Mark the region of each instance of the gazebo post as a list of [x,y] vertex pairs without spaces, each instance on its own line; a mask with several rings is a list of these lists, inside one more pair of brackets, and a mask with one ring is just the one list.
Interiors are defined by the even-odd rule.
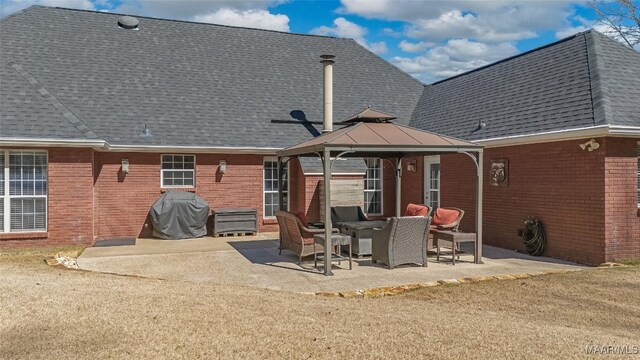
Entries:
[[477,183],[476,206],[476,232],[477,236],[476,247],[476,255],[477,253],[476,262],[478,264],[482,264],[482,244],[483,236],[482,232],[483,206],[483,150],[479,149],[477,153],[478,154],[477,165]]
[[402,166],[402,157],[397,157],[396,160],[396,167],[395,171],[396,175],[396,203],[395,216],[400,218],[401,214],[401,188]]
[[330,191],[331,171],[331,157],[329,149],[325,148],[323,151],[324,195],[325,197],[324,201],[325,205],[325,230],[324,253],[324,276],[333,276],[331,266],[331,253],[332,243],[331,236],[332,232],[331,209],[331,195]]
[[280,211],[284,211],[283,207],[284,203],[283,198],[283,191],[282,187],[283,181],[283,166],[282,157],[278,155],[277,160],[277,173],[278,179],[277,177],[278,195],[278,210]]

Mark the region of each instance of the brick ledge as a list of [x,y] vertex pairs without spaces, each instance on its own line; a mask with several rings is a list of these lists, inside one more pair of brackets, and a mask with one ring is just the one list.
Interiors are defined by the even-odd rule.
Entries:
[[17,240],[46,239],[49,237],[48,232],[14,232],[10,233],[0,233],[0,241],[5,240]]

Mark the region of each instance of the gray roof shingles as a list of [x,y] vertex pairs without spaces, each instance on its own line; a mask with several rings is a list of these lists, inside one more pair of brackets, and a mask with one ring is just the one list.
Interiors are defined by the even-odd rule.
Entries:
[[[270,121],[300,119],[302,114],[308,121],[320,121],[322,117],[322,73],[319,56],[328,52],[337,56],[334,71],[334,121],[341,121],[369,105],[396,115],[397,122],[469,141],[589,127],[603,124],[640,126],[640,54],[592,30],[458,76],[425,86],[359,45],[354,40],[140,17],[140,30],[120,30],[115,23],[120,15],[96,12],[34,6],[0,20],[0,137],[79,139],[103,139],[114,145],[139,145],[284,148],[307,140],[320,133],[320,126],[283,123]],[[139,137],[145,123],[149,125],[153,137]],[[475,132],[481,121],[487,125]]]
[[612,125],[633,126],[640,126],[640,54],[630,48],[623,46],[601,34],[592,30],[587,35],[586,41],[589,47],[590,64],[594,104],[595,124],[602,124],[607,123]]
[[[221,147],[250,147],[283,148],[309,139],[321,129],[297,124],[274,123],[270,120],[293,120],[291,111],[302,111],[310,121],[322,121],[322,70],[320,55],[326,53],[337,55],[334,70],[334,120],[340,121],[369,105],[392,113],[407,124],[423,89],[422,84],[359,45],[354,40],[140,17],[140,30],[118,29],[116,14],[35,6],[0,20],[0,49],[3,77],[1,89],[3,99],[12,97],[30,83],[12,72],[9,63],[17,63],[80,120],[81,124],[73,124],[44,98],[19,106],[4,101],[0,118],[0,137],[48,137],[87,138],[86,133],[92,131],[110,144]],[[146,122],[153,136],[145,139],[139,136]],[[56,124],[55,131],[35,123]],[[30,120],[34,124],[28,133],[22,130]]]
[[[640,65],[640,54],[596,32],[591,30],[543,47],[449,79],[426,86],[420,101],[414,112],[410,126],[468,140],[479,140],[589,127],[605,123],[640,126]],[[592,96],[601,90],[600,104],[595,97],[592,105]],[[594,117],[599,111],[606,112],[606,116]],[[484,121],[485,127],[478,131],[479,123]],[[598,106],[604,106],[604,110],[598,110]],[[593,69],[595,61],[598,67]]]
[[[538,132],[547,130],[566,129],[593,125],[593,121],[586,51],[586,47],[583,39],[576,37],[575,39],[513,58],[503,62],[427,86],[412,119],[411,126],[469,140],[474,140]],[[481,120],[486,124],[484,129],[475,132]]]

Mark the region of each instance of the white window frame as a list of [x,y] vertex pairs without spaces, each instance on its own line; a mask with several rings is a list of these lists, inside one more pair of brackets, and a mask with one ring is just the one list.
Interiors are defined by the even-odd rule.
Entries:
[[[365,212],[367,215],[378,216],[383,215],[384,211],[384,159],[380,158],[364,158],[366,164],[367,159],[375,159],[379,161],[380,175],[379,182],[380,180],[380,190],[379,188],[380,196],[380,213],[370,213],[365,211],[368,209],[365,202],[363,202]],[[366,199],[366,193],[371,192],[376,192],[379,190],[366,190],[366,184],[368,171],[364,174],[364,182],[365,186],[364,187],[363,200]],[[366,168],[368,169],[368,164]]]
[[[275,219],[275,216],[266,216],[266,206],[265,195],[268,193],[272,194],[273,193],[277,194],[279,190],[270,190],[268,192],[265,188],[266,172],[266,162],[276,162],[276,171],[277,169],[277,157],[268,156],[263,158],[263,165],[262,188],[262,199],[263,207],[262,209],[263,219]],[[283,189],[283,193],[287,193],[286,212],[290,207],[290,189],[291,183],[290,172],[290,168],[289,163],[285,164],[287,173],[287,189]]]
[[[424,156],[424,182],[423,186],[424,202],[431,210],[435,210],[436,208],[441,206],[442,201],[441,190],[441,185],[442,171],[440,155],[434,155],[430,156]],[[437,190],[431,189],[431,183],[433,179],[431,177],[430,166],[435,164],[439,165],[439,169],[437,183],[438,181],[438,186]],[[437,206],[433,206],[431,196],[431,192],[438,192],[438,199]]]
[[[161,154],[160,163],[161,168],[160,175],[160,184],[161,188],[172,189],[186,188],[189,189],[196,187],[196,166],[197,162],[196,155],[192,154],[175,154],[172,153],[168,154]],[[164,175],[165,171],[192,171],[193,175],[193,185],[164,185]],[[163,160],[164,156],[192,156],[194,160],[194,169],[163,169],[163,165],[164,161]]]
[[[28,149],[0,149],[0,150],[4,155],[4,196],[0,196],[3,200],[3,227],[0,231],[0,233],[19,233],[42,232],[48,231],[48,210],[49,168],[49,164],[48,151],[44,150]],[[46,195],[10,195],[10,153],[19,153],[23,152],[28,152],[36,154],[44,154],[46,158],[46,174],[47,180]],[[44,228],[36,229],[29,229],[11,230],[11,199],[34,199],[37,198],[45,198],[45,221]]]

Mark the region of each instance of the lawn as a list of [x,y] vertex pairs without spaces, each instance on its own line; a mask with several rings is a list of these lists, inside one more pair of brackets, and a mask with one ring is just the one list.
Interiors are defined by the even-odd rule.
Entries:
[[0,358],[211,358],[219,357],[254,358],[443,358],[463,357],[486,358],[567,358],[584,357],[587,345],[617,345],[640,346],[640,267],[593,269],[564,274],[548,275],[520,280],[468,284],[430,288],[397,296],[374,299],[328,298],[239,287],[148,279],[51,268],[42,261],[43,253],[39,251],[0,253]]

